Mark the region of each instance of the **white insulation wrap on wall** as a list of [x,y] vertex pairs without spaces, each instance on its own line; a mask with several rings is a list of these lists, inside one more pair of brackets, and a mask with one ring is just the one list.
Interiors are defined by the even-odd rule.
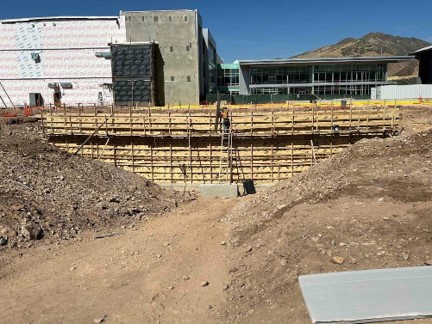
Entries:
[[[108,43],[124,42],[126,37],[124,17],[108,19],[103,17],[90,19],[77,17],[63,19],[49,18],[39,21],[26,21],[20,22],[0,21],[0,81],[7,93],[0,86],[0,95],[9,105],[8,94],[15,106],[22,106],[29,103],[29,93],[40,93],[45,104],[54,104],[54,91],[61,92],[61,104],[74,105],[78,103],[87,104],[109,104],[113,102],[112,93],[109,86],[112,82],[111,67],[111,61],[104,58],[97,57],[95,53],[111,51]],[[72,88],[54,90],[47,85],[58,83],[70,83]],[[0,100],[0,108],[5,105]]]
[[[417,99],[421,98],[424,99],[428,99],[432,98],[432,85],[390,85],[388,86],[382,86],[377,88],[376,95],[376,99],[388,100],[403,99]],[[372,94],[373,97],[373,91]]]

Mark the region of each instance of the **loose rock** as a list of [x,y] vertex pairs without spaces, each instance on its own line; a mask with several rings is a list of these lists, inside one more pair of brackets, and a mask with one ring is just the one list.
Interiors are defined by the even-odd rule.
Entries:
[[42,228],[37,225],[26,224],[28,225],[23,225],[21,228],[21,234],[28,240],[39,240],[43,238],[43,232]]
[[93,322],[93,323],[98,324],[105,322],[106,316],[103,317],[94,319]]
[[341,265],[345,262],[345,259],[343,257],[335,256],[331,259],[332,262],[336,264]]
[[8,238],[6,237],[1,237],[0,235],[0,246],[6,246],[8,242]]

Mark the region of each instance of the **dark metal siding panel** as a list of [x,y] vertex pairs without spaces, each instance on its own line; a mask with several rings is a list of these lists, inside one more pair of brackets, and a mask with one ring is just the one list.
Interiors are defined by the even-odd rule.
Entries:
[[136,80],[132,81],[128,80],[114,80],[114,99],[117,104],[144,104],[153,103],[152,98],[151,81],[145,80]]
[[112,46],[112,71],[113,77],[122,77],[135,78],[152,77],[152,62],[153,58],[151,45],[146,46],[145,45],[141,46]]
[[112,67],[114,98],[115,103],[119,105],[135,105],[133,104],[145,105],[149,104],[156,105],[164,105],[164,99],[163,61],[157,44],[139,45],[130,44],[132,45],[113,45],[111,49],[112,53]]
[[423,84],[432,84],[432,51],[427,51],[429,52],[425,52],[420,55],[419,54],[420,59],[419,68],[419,75]]

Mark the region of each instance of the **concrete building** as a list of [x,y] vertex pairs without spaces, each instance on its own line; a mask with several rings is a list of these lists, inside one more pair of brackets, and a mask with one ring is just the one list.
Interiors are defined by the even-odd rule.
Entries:
[[111,63],[107,54],[110,50],[108,43],[124,42],[126,34],[124,21],[124,17],[51,17],[4,20],[0,20],[0,83],[4,87],[0,87],[0,107],[9,106],[23,106],[27,104],[65,104],[69,105],[86,104],[110,104],[113,98],[111,88],[112,79],[111,74]]
[[164,63],[165,87],[165,103],[169,105],[176,105],[180,103],[184,105],[191,104],[196,104],[204,100],[211,85],[209,79],[212,69],[210,65],[216,63],[216,43],[208,30],[203,30],[202,19],[197,10],[162,10],[158,11],[125,11],[120,14],[125,19],[126,29],[126,39],[130,42],[158,42]]
[[299,59],[275,60],[239,60],[239,95],[263,95],[267,94],[286,95],[303,95],[312,94],[318,96],[336,96],[341,97],[369,96],[372,88],[382,85],[393,84],[388,80],[387,69],[388,63],[395,63],[414,59],[408,56],[397,56],[393,57],[367,57]]
[[0,107],[16,105],[17,106],[43,104],[69,105],[86,104],[109,104],[113,102],[110,43],[158,43],[163,63],[163,67],[165,100],[155,100],[169,105],[188,104],[197,104],[205,100],[208,92],[216,88],[217,78],[217,64],[220,60],[216,50],[216,43],[208,29],[203,29],[202,19],[197,10],[171,10],[167,11],[147,11],[121,12],[119,16],[109,17],[50,17],[4,20],[0,21],[0,97],[6,101],[0,101]]
[[419,76],[423,84],[432,84],[432,46],[427,46],[429,47],[422,48],[410,54],[414,56],[419,60]]

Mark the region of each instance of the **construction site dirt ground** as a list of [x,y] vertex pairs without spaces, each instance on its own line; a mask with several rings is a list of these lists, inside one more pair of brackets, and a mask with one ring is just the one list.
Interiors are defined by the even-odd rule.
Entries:
[[[426,265],[432,262],[432,108],[403,108],[402,131],[400,136],[387,139],[362,140],[341,154],[319,164],[304,173],[257,194],[236,199],[198,198],[165,191],[135,176],[97,162],[69,156],[41,142],[35,124],[2,125],[0,140],[0,160],[4,162],[0,175],[0,235],[11,237],[5,246],[0,246],[0,323],[311,323],[296,279],[302,274]],[[46,233],[41,240],[27,240],[20,224],[24,221]],[[45,171],[45,165],[60,164],[64,160],[65,175]],[[99,174],[106,175],[106,179],[91,187]],[[90,186],[91,190],[85,192],[86,198],[79,198],[80,191]],[[16,159],[7,161],[6,154],[12,154]],[[335,263],[335,257],[344,259],[342,264]],[[73,176],[74,172],[84,172],[81,177]],[[98,187],[108,186],[107,193]],[[417,323],[430,323],[426,318]],[[117,186],[109,187],[114,179]],[[98,202],[97,195],[104,195]]]

